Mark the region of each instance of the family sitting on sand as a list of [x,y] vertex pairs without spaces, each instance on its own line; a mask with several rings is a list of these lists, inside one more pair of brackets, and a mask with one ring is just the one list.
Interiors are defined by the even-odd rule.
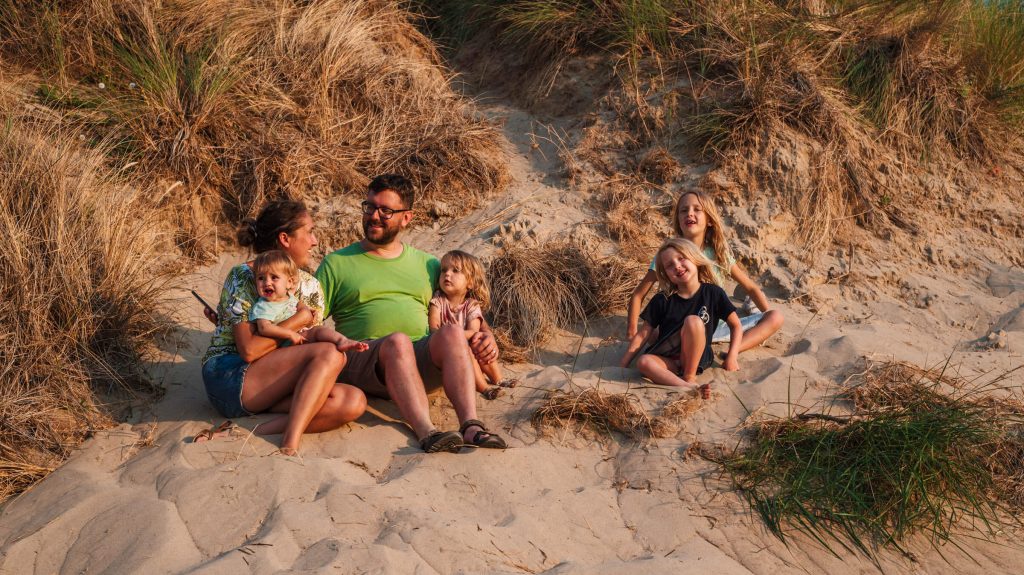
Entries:
[[[490,399],[518,382],[501,378],[496,342],[483,316],[489,300],[486,280],[480,260],[462,251],[449,252],[440,260],[401,241],[400,236],[413,219],[414,188],[403,176],[383,175],[371,180],[362,208],[363,239],[326,256],[313,276],[308,273],[312,250],[317,244],[312,216],[300,201],[279,201],[266,206],[255,220],[248,220],[239,233],[239,243],[256,251],[256,259],[233,267],[225,280],[216,311],[205,312],[216,326],[210,346],[202,361],[204,385],[212,405],[229,419],[266,412],[282,414],[256,427],[260,435],[282,434],[281,454],[296,455],[302,434],[333,430],[363,415],[368,395],[393,400],[425,452],[457,451],[464,446],[504,449],[507,443],[476,417],[475,391]],[[690,192],[679,198],[674,226],[679,237],[665,242],[631,300],[629,311],[630,346],[622,362],[625,367],[647,341],[651,342],[637,363],[643,374],[659,384],[697,388],[695,376],[712,362],[710,347],[719,318],[727,323],[732,336],[723,367],[737,370],[736,354],[762,342],[782,325],[782,316],[768,309],[767,299],[729,255],[716,209],[703,194]],[[761,311],[746,335],[732,305],[720,286],[723,269],[748,290]],[[442,387],[461,424],[458,432],[437,430],[430,420],[427,393]],[[656,278],[661,289],[642,314],[636,312]],[[195,441],[209,440],[234,424],[227,423],[199,434]],[[345,334],[321,324],[331,317]],[[641,331],[636,329],[638,315],[647,322]]]

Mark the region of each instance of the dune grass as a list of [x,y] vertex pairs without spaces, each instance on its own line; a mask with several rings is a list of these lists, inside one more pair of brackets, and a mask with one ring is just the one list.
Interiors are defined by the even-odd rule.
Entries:
[[[917,3],[894,0],[714,0],[707,2],[641,0],[536,2],[525,0],[482,3],[465,0],[422,0],[416,4],[435,17],[428,26],[442,34],[447,22],[459,27],[459,37],[470,38],[475,30],[486,47],[501,46],[522,56],[501,67],[503,79],[518,74],[517,93],[528,87],[538,99],[546,94],[570,57],[601,54],[623,86],[606,99],[618,116],[616,127],[637,137],[627,155],[660,147],[694,149],[740,187],[780,197],[800,222],[799,238],[814,251],[841,239],[852,222],[876,231],[909,226],[906,215],[920,198],[916,174],[932,165],[949,165],[977,173],[987,173],[993,164],[1019,162],[1018,153],[1024,108],[1024,6],[1012,0],[925,0]],[[629,172],[628,161],[617,170]]]
[[[474,116],[471,104],[453,92],[431,42],[418,31],[398,2],[335,0],[265,2],[217,0],[189,0],[174,2],[101,0],[87,3],[5,2],[0,13],[0,49],[8,63],[37,74],[57,97],[39,99],[67,117],[86,124],[91,139],[116,142],[110,150],[117,161],[133,163],[130,173],[138,179],[180,182],[164,199],[167,216],[179,231],[179,246],[197,258],[212,254],[212,235],[203,232],[216,222],[235,224],[272,198],[287,195],[310,201],[362,192],[370,176],[394,171],[409,176],[421,192],[424,207],[439,199],[458,197],[468,207],[505,186],[508,180],[493,126]],[[85,109],[68,102],[91,102]]]
[[644,408],[639,398],[633,393],[608,393],[596,388],[575,388],[567,391],[559,390],[550,391],[545,401],[533,414],[532,421],[536,429],[543,434],[551,434],[560,431],[570,431],[579,435],[609,438],[618,433],[636,441],[646,441],[652,438],[666,438],[674,435],[679,431],[681,422],[707,403],[699,397],[683,397],[669,401],[661,409],[659,415],[653,416]]
[[32,485],[60,464],[91,432],[109,426],[131,398],[157,393],[141,364],[154,343],[155,336],[170,327],[158,304],[167,279],[158,254],[161,242],[150,233],[155,220],[138,193],[109,170],[104,150],[83,147],[78,132],[49,120],[16,115],[6,110],[0,117],[0,234],[4,239],[0,248],[0,417],[0,501]]
[[568,329],[607,312],[626,299],[635,281],[635,267],[617,258],[600,259],[579,240],[561,239],[538,245],[523,243],[508,243],[488,264],[491,292],[491,320],[497,331],[503,354],[523,359],[550,339],[558,328]]
[[750,506],[772,533],[785,541],[789,529],[805,533],[831,550],[834,543],[873,557],[879,547],[889,547],[908,554],[907,542],[921,533],[936,545],[952,541],[956,534],[972,528],[990,536],[1007,521],[1013,521],[1010,511],[1019,508],[1020,475],[1024,462],[1020,457],[1018,430],[1023,411],[1021,402],[1011,399],[993,399],[990,393],[999,391],[995,385],[975,385],[938,370],[925,370],[899,362],[870,365],[844,396],[854,405],[850,415],[805,413],[793,417],[755,422],[747,439],[736,451],[697,450],[721,465]]

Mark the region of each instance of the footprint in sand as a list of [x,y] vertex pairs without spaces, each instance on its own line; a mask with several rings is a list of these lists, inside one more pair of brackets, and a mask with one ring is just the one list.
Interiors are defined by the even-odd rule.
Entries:
[[1024,289],[1024,273],[1017,270],[1009,269],[997,269],[989,274],[986,283],[989,289],[994,296],[1002,298],[1007,296],[1016,291]]

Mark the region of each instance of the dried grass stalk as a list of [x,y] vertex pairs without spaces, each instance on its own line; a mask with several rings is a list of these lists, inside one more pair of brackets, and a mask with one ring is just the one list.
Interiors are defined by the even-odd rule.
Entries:
[[621,255],[633,260],[649,262],[652,254],[656,251],[659,239],[668,236],[672,229],[666,224],[670,219],[671,199],[668,195],[630,178],[613,178],[607,180],[600,185],[594,196],[598,209],[605,213],[605,223],[610,237],[619,243]]
[[630,282],[635,280],[636,267],[614,258],[598,260],[588,248],[573,240],[558,240],[539,245],[508,243],[490,263],[488,274],[491,280],[493,322],[513,348],[534,349],[547,341],[557,328],[567,328],[620,306],[631,288]]
[[59,465],[90,431],[111,425],[117,397],[155,392],[141,365],[155,335],[169,327],[159,304],[166,274],[160,271],[159,242],[149,235],[153,223],[136,192],[111,175],[102,150],[82,150],[77,132],[51,122],[0,113],[0,228],[0,355],[0,501],[28,487]]
[[646,411],[637,396],[631,393],[605,393],[593,387],[580,390],[565,391],[559,390],[551,392],[547,400],[534,414],[532,419],[535,426],[542,433],[556,429],[561,430],[570,429],[577,433],[588,432],[603,436],[611,436],[614,431],[638,441],[674,436],[680,430],[680,421],[701,408],[705,403],[701,398],[683,398],[675,400],[664,407],[661,415],[652,418]]

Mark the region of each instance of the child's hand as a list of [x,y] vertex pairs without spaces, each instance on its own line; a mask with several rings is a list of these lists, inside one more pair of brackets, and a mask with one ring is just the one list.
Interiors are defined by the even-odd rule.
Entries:
[[336,347],[339,352],[353,351],[358,352],[366,351],[368,349],[368,345],[363,342],[353,340],[342,335],[339,340],[335,343]]
[[288,336],[289,341],[290,340],[293,345],[298,345],[306,342],[306,338],[302,335],[297,332],[292,331]]
[[218,321],[218,316],[216,312],[207,307],[203,307],[203,314],[206,319],[212,323],[216,325]]
[[727,371],[739,371],[739,365],[736,357],[730,355],[725,358],[723,362],[723,368]]

